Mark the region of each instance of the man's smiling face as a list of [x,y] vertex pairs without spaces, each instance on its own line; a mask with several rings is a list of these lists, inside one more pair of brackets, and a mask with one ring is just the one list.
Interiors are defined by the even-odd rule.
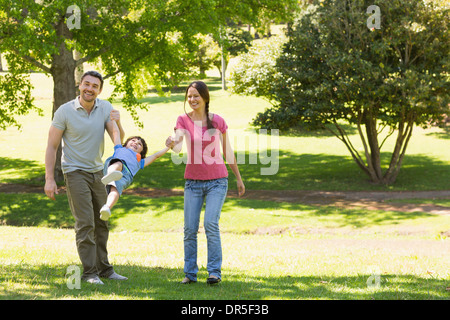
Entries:
[[80,98],[84,101],[90,103],[92,103],[102,91],[101,86],[101,82],[98,78],[88,75],[83,78],[83,80],[79,86],[80,94]]

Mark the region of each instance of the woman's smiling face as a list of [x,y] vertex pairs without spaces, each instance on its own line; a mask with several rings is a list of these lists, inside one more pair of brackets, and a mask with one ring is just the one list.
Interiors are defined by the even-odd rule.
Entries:
[[206,104],[205,103],[204,99],[201,96],[196,88],[191,87],[188,89],[187,98],[188,102],[190,106],[193,110],[204,109]]

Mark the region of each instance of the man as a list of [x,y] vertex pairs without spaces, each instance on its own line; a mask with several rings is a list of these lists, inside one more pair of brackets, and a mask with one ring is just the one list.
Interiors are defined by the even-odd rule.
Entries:
[[62,157],[61,161],[69,204],[75,220],[76,243],[79,256],[83,266],[83,272],[82,279],[92,284],[103,284],[99,277],[120,280],[127,280],[127,278],[117,274],[108,260],[107,253],[107,243],[109,232],[107,222],[100,219],[100,210],[107,198],[106,188],[101,181],[103,174],[103,168],[102,157],[104,149],[104,134],[105,128],[113,141],[116,136],[123,138],[124,133],[120,125],[118,113],[109,102],[97,98],[103,88],[103,78],[98,72],[88,71],[83,75],[79,86],[80,94],[77,98],[59,107],[55,113],[49,132],[48,141],[45,158],[46,180],[44,189],[46,194],[50,199],[55,200],[55,194],[58,194],[54,173],[57,149],[62,139]]

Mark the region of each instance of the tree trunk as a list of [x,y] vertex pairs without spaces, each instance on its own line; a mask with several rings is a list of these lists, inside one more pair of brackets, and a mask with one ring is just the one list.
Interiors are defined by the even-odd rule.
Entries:
[[[80,64],[75,70],[75,79],[76,91],[76,95],[79,95],[79,91],[78,86],[80,84],[82,75],[84,74],[84,68],[83,64]],[[78,61],[80,58],[81,60],[81,54],[80,52],[75,50],[74,53],[74,57],[75,61]]]
[[368,168],[371,173],[372,181],[376,183],[380,183],[383,177],[382,172],[381,166],[380,151],[378,140],[377,124],[377,120],[371,108],[370,108],[364,112],[364,119],[367,139],[370,151],[370,155],[366,155],[368,164]]
[[221,72],[222,88],[225,92],[227,90],[226,81],[226,71],[227,65],[224,48],[222,44],[221,49],[222,49],[221,60]]
[[411,136],[414,124],[414,118],[410,118],[407,122],[401,122],[399,125],[398,135],[397,137],[396,144],[393,151],[389,167],[384,175],[383,179],[383,183],[388,184],[394,183],[399,173],[406,150],[408,144]]
[[[378,141],[377,120],[370,110],[365,110],[364,113],[360,113],[357,126],[360,138],[364,148],[365,156],[367,164],[359,154],[358,150],[351,143],[346,132],[334,121],[337,132],[325,127],[344,143],[354,160],[363,172],[368,175],[373,183],[389,185],[395,182],[400,170],[407,146],[412,134],[415,118],[412,113],[407,117],[403,117],[403,120],[399,122],[398,134],[395,146],[393,150],[389,167],[384,174],[381,165],[381,159],[380,146]],[[367,144],[362,128],[364,124],[367,138]]]
[[[76,63],[73,56],[73,53],[67,49],[64,39],[70,38],[70,32],[63,20],[56,27],[58,39],[60,39],[59,50],[58,54],[54,55],[53,54],[52,65],[50,69],[54,84],[53,105],[52,119],[56,110],[63,104],[71,100],[75,99],[76,95],[75,72]],[[61,143],[58,149],[55,167],[55,181],[62,182],[64,179],[61,166]]]

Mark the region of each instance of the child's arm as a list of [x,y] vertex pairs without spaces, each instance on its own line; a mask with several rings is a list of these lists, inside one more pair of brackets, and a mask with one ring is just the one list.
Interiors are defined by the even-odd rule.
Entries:
[[114,146],[119,145],[121,145],[121,141],[120,132],[118,127],[115,121],[110,121],[106,123],[106,127],[108,134],[109,134],[114,145]]
[[115,121],[118,127],[120,134],[120,139],[121,143],[119,144],[122,144],[125,137],[125,133],[121,124],[120,119],[120,112],[117,110],[113,109],[110,114],[110,119],[111,121]]
[[152,163],[157,159],[166,153],[166,152],[171,149],[169,147],[165,147],[165,148],[155,153],[150,156],[149,156],[144,159],[144,167],[147,166]]

